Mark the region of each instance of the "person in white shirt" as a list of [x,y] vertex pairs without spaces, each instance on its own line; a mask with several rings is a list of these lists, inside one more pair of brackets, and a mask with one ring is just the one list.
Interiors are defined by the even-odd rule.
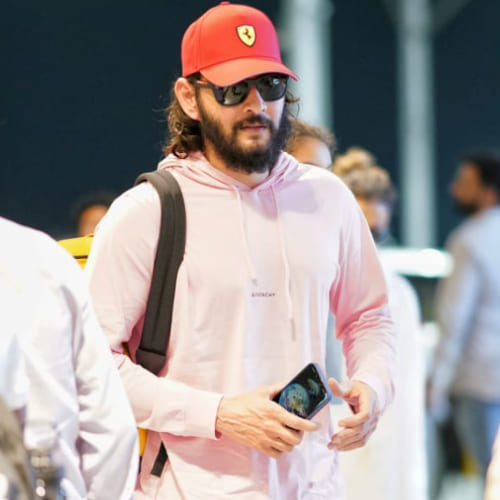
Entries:
[[[2,340],[13,340],[2,347],[5,355],[0,358],[0,371],[5,377],[0,384],[1,393],[14,409],[25,406],[26,410],[24,425],[26,446],[35,446],[41,442],[43,427],[50,426],[56,435],[52,456],[54,463],[64,468],[63,488],[68,499],[131,499],[137,475],[138,457],[137,433],[132,412],[105,340],[91,306],[86,283],[83,273],[71,256],[47,235],[0,217],[0,299]],[[10,353],[21,351],[26,373],[20,366],[21,361],[14,363]]]
[[469,217],[448,237],[447,248],[453,258],[453,267],[449,276],[440,283],[437,296],[437,317],[441,335],[429,384],[428,401],[430,412],[438,418],[442,418],[451,399],[452,417],[461,446],[477,464],[480,474],[484,477],[491,458],[491,451],[500,420],[500,212],[500,156],[486,152],[465,156],[460,164],[451,191],[457,207]]
[[[396,373],[397,387],[396,395],[392,404],[381,418],[377,430],[364,447],[347,453],[342,453],[339,458],[340,467],[346,483],[347,500],[427,500],[427,475],[425,437],[425,385],[424,348],[421,337],[420,307],[416,293],[410,283],[391,269],[391,262],[380,255],[388,288],[389,304],[397,337],[398,364]],[[379,247],[392,240],[390,226],[393,208],[397,193],[386,170],[376,165],[374,156],[360,148],[351,148],[344,155],[340,155],[335,159],[332,170],[341,178],[352,191],[366,218],[375,241]],[[336,418],[343,418],[351,413],[347,404],[335,409]]]

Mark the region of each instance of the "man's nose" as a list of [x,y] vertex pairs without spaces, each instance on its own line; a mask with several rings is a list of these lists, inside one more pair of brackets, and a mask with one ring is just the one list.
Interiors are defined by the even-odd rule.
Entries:
[[254,112],[258,111],[259,112],[267,110],[267,104],[257,89],[255,85],[251,85],[248,96],[245,101],[245,110],[248,110]]

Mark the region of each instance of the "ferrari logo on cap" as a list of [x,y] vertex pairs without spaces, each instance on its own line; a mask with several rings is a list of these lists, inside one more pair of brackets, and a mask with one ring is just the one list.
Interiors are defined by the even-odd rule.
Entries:
[[239,39],[246,45],[250,47],[254,45],[256,38],[255,28],[250,25],[241,25],[236,28]]

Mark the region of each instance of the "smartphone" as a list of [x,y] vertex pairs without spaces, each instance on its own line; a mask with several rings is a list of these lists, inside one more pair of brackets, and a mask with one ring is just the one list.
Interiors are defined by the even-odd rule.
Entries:
[[273,401],[279,404],[287,410],[303,418],[310,419],[324,407],[332,399],[332,394],[325,377],[317,363],[309,363],[306,367],[299,372],[280,392],[273,397]]

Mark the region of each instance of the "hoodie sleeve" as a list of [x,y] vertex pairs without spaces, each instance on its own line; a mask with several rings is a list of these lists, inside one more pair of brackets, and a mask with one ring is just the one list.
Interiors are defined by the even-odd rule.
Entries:
[[365,219],[355,201],[351,198],[351,207],[345,211],[345,223],[341,232],[339,274],[330,291],[331,308],[336,317],[336,335],[342,342],[349,377],[366,383],[373,388],[377,396],[379,410],[383,411],[391,401],[394,395],[395,349],[395,337],[392,322],[388,308],[387,290],[384,275],[378,258],[377,251]]
[[210,438],[215,438],[215,421],[217,411],[222,395],[200,390],[153,374],[141,366],[136,364],[124,354],[123,345],[127,342],[133,355],[139,343],[153,269],[161,217],[160,202],[156,190],[146,182],[131,189],[118,198],[98,226],[89,258],[85,271],[88,277],[90,290],[97,316],[110,345],[138,425],[143,428],[177,435]]

